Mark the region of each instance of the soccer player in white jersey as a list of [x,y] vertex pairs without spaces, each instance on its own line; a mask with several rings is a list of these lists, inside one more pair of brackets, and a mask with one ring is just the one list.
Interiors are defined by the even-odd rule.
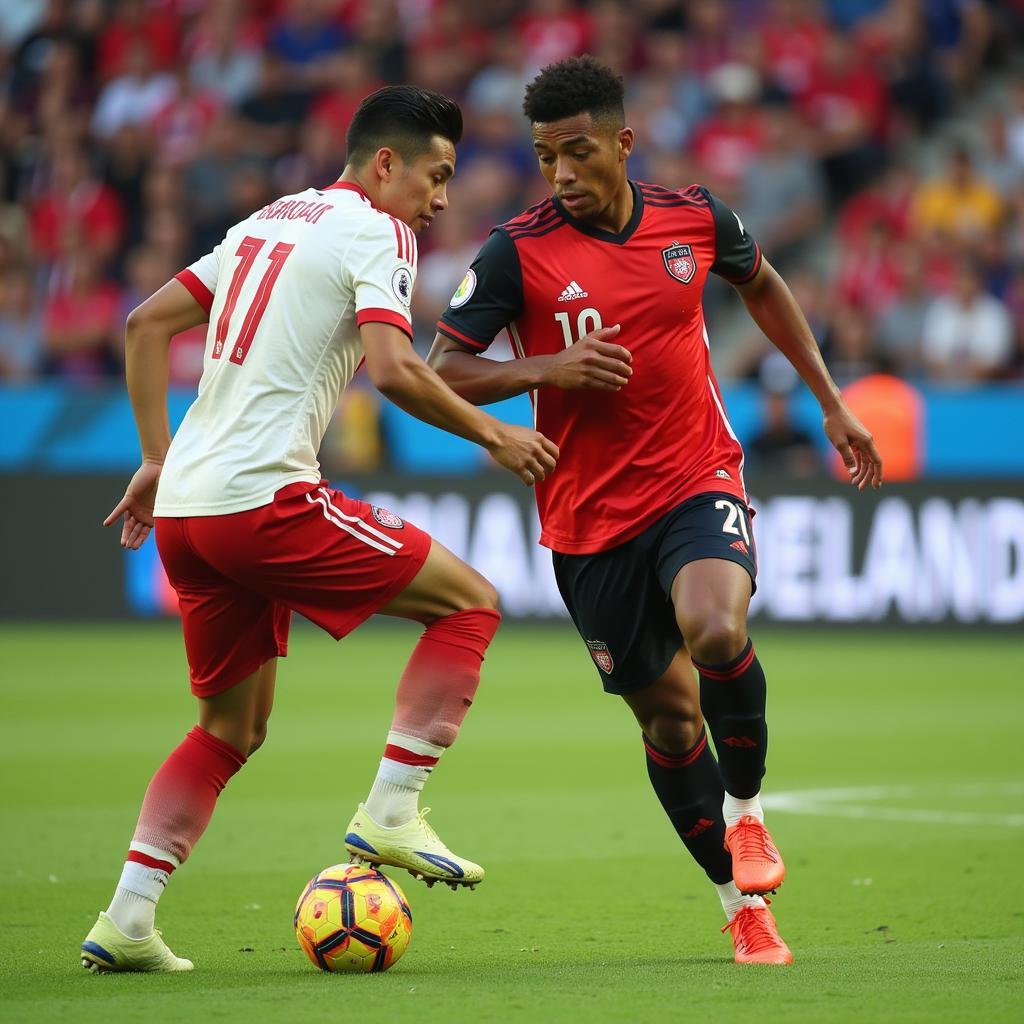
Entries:
[[[142,463],[106,524],[124,517],[121,544],[136,550],[154,526],[159,553],[179,599],[192,691],[198,699],[198,722],[151,779],[114,899],[82,944],[82,965],[94,971],[180,971],[193,965],[170,951],[154,928],[157,899],[205,830],[221,790],[265,739],[279,656],[285,655],[290,614],[295,609],[339,639],[375,613],[414,619],[426,627],[398,684],[395,712],[373,789],[348,826],[344,842],[352,857],[402,867],[431,884],[476,885],[483,868],[447,849],[418,810],[418,794],[442,753],[454,741],[478,685],[481,662],[500,620],[492,585],[411,523],[332,489],[321,477],[316,453],[340,393],[364,358],[373,383],[386,397],[419,418],[478,443],[529,485],[553,470],[559,450],[534,430],[503,424],[456,396],[412,350],[409,307],[416,273],[416,234],[444,209],[463,122],[457,104],[435,93],[400,85],[379,90],[361,104],[347,134],[347,165],[336,184],[279,199],[230,229],[217,249],[180,273],[131,313],[126,330],[126,377],[141,442]],[[210,326],[198,397],[172,440],[167,415],[167,352],[172,335],[206,321]]]

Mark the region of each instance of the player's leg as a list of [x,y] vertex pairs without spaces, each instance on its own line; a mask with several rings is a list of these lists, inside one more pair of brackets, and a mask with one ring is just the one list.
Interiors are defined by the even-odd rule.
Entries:
[[758,796],[764,771],[768,737],[765,719],[765,678],[747,633],[747,611],[756,580],[756,553],[748,509],[742,500],[725,493],[707,493],[688,500],[671,514],[658,544],[658,579],[669,600],[699,676],[701,707],[715,744],[726,792],[724,811],[727,829],[726,841],[733,855],[734,880],[742,891],[763,893],[773,889],[784,879],[785,867],[765,828]]
[[725,786],[726,843],[733,856],[734,879],[741,891],[762,893],[776,889],[785,877],[785,866],[765,827],[759,796],[766,758],[768,735],[765,717],[766,697],[765,677],[747,632],[747,608],[751,594],[751,577],[744,565],[718,558],[704,558],[682,565],[673,582],[671,592],[673,606],[700,676],[700,703],[712,733]]
[[719,767],[710,749],[700,709],[698,689],[689,658],[684,649],[674,659],[667,672],[648,687],[622,695],[643,730],[648,772],[653,788],[686,848],[714,884],[734,939],[736,962],[782,964],[790,962],[792,956],[777,932],[773,918],[762,896],[742,894],[734,883],[732,857],[725,847],[724,788]]
[[208,824],[221,791],[263,739],[272,705],[277,654],[284,653],[289,619],[286,610],[220,576],[184,543],[181,521],[162,521],[156,530],[162,559],[179,597],[193,692],[199,699],[199,722],[162,763],[148,786],[123,870],[112,901],[82,945],[82,964],[94,971],[172,971],[192,969],[191,962],[173,955],[154,928],[156,906],[174,871],[185,861]]
[[418,807],[419,794],[444,751],[453,744],[479,685],[481,664],[500,620],[496,591],[490,583],[437,542],[432,542],[423,566],[405,589],[381,609],[379,613],[416,620],[427,626],[409,660],[397,687],[395,710],[376,777],[366,801],[360,805],[346,833],[346,847],[355,858],[404,867],[430,884],[440,879],[454,886],[479,882],[485,874],[480,866],[449,851],[423,819]]

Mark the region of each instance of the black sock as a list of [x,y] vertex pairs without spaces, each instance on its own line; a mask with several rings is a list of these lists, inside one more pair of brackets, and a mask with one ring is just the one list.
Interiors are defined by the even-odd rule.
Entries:
[[768,733],[765,718],[766,694],[765,676],[753,648],[750,639],[737,657],[723,665],[709,665],[693,662],[699,673],[701,708],[713,738],[726,791],[737,799],[749,799],[759,792],[765,769],[768,740]]
[[732,857],[724,848],[725,825],[722,812],[724,789],[718,766],[708,744],[704,729],[692,748],[683,755],[671,755],[655,747],[648,737],[644,736],[648,773],[653,787],[666,813],[689,852],[714,883],[721,884],[732,879]]

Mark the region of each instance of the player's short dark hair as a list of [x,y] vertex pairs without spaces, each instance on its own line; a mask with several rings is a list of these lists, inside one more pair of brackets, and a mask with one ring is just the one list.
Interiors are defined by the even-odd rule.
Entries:
[[617,128],[625,124],[624,105],[624,87],[622,77],[611,68],[589,55],[571,57],[544,67],[527,87],[523,104],[524,113],[531,123],[551,122],[588,112],[595,121],[613,122]]
[[405,85],[383,87],[365,98],[360,104],[349,126],[346,137],[347,163],[360,163],[370,158],[382,147],[394,148],[406,160],[411,160],[427,151],[434,136],[441,136],[456,145],[461,140],[463,129],[462,111],[454,100],[433,91]]

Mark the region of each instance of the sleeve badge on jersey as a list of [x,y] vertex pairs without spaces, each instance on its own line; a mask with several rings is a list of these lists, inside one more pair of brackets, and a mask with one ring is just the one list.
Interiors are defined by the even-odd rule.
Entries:
[[394,294],[403,305],[407,307],[410,305],[412,293],[412,278],[409,270],[404,267],[399,267],[394,272],[391,280],[391,284]]
[[586,640],[585,641],[595,663],[604,673],[609,674],[613,671],[614,663],[607,644],[603,642]]
[[449,303],[450,308],[456,308],[460,307],[466,303],[472,295],[475,289],[477,281],[476,274],[471,268],[466,273],[452,297]]
[[388,510],[377,506],[371,506],[372,514],[379,524],[390,529],[401,529],[405,526],[402,519]]
[[674,244],[662,250],[663,261],[666,269],[670,276],[684,284],[688,284],[693,279],[696,269],[696,262],[689,244]]

